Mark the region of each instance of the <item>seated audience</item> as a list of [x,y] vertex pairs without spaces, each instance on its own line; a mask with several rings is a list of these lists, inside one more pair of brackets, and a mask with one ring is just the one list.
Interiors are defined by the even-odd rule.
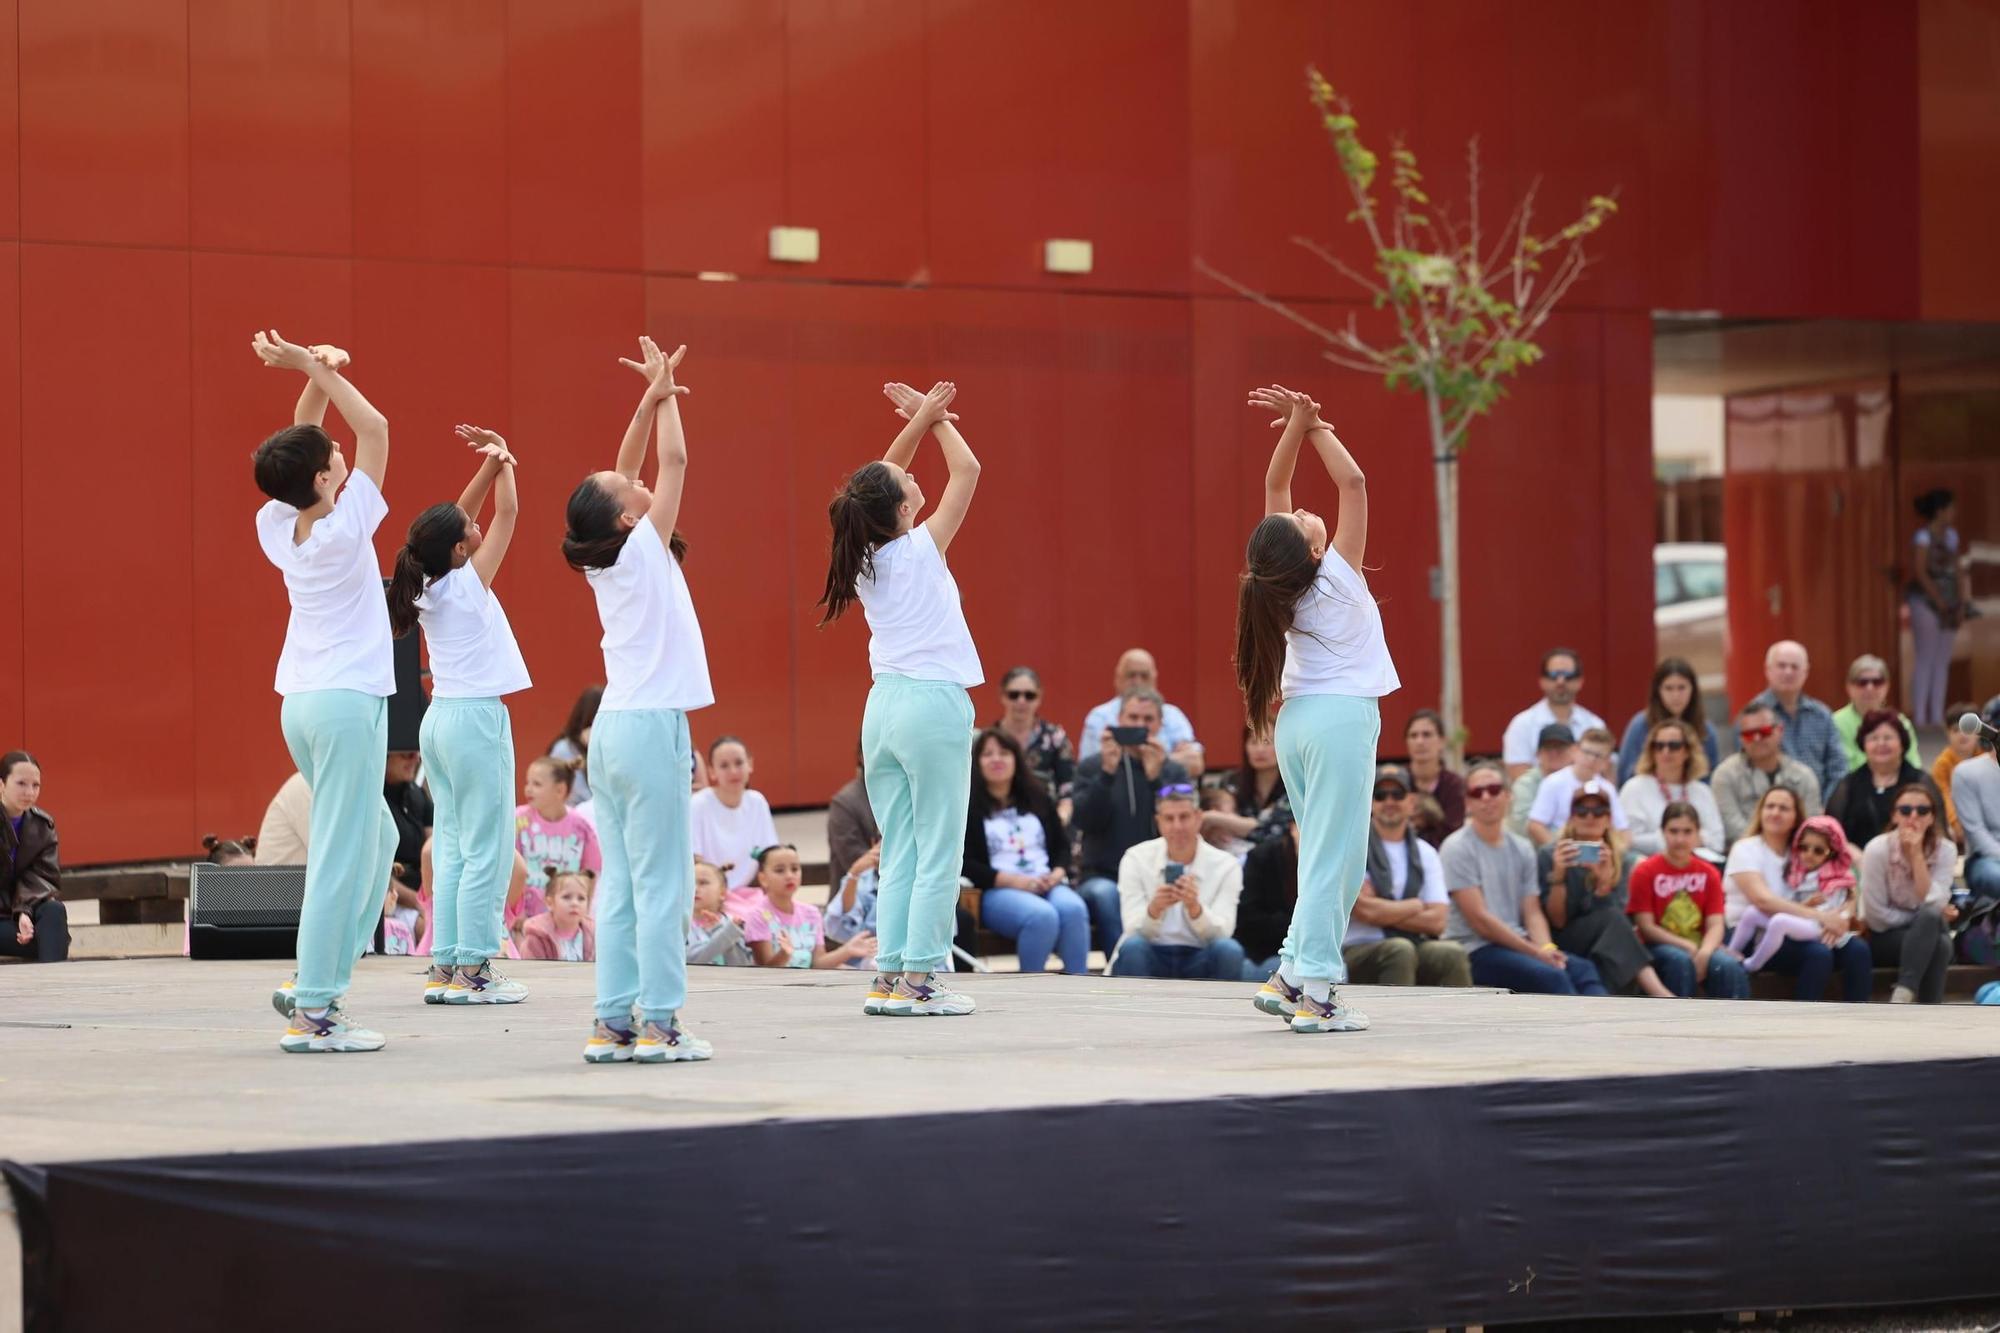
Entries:
[[690,825],[693,852],[722,868],[732,889],[748,887],[755,875],[754,850],[778,844],[778,836],[767,799],[749,786],[754,767],[747,746],[735,736],[719,736],[706,750],[711,785],[691,798]]
[[872,846],[879,846],[881,836],[868,799],[862,767],[862,750],[856,742],[856,774],[833,795],[827,811],[827,835],[829,855],[829,883],[839,885],[850,866]]
[[1607,990],[1620,993],[1635,985],[1640,992],[1653,998],[1676,998],[1653,968],[1650,952],[1640,939],[1628,913],[1628,877],[1635,859],[1627,857],[1624,838],[1612,826],[1612,800],[1609,781],[1594,777],[1575,794],[1567,819],[1552,844],[1542,847],[1538,855],[1542,903],[1555,942],[1567,954],[1590,958]]
[[1434,848],[1463,825],[1465,814],[1464,781],[1445,764],[1446,742],[1445,722],[1439,712],[1423,708],[1412,715],[1405,727],[1404,742],[1409,755],[1408,771],[1413,784],[1412,794],[1416,799],[1411,818],[1415,833]]
[[759,967],[806,968],[832,969],[848,965],[871,966],[875,952],[875,937],[862,932],[832,950],[825,946],[822,913],[816,905],[797,901],[797,892],[802,879],[802,866],[797,850],[788,843],[759,848],[751,859],[760,896],[743,909],[743,934]]
[[1720,869],[1694,854],[1703,837],[1699,816],[1690,804],[1675,802],[1664,810],[1659,821],[1664,849],[1640,861],[1631,873],[1628,909],[1641,942],[1646,945],[1662,982],[1677,996],[1692,997],[1699,991],[1711,999],[1748,999],[1750,982],[1739,957],[1722,945],[1726,928],[1726,897]]
[[[1117,723],[1125,698],[1135,693],[1150,693],[1158,697],[1157,669],[1152,654],[1135,647],[1120,657],[1115,673],[1116,696],[1090,710],[1079,736],[1077,752],[1080,765],[1087,765],[1090,756],[1099,751],[1101,732]],[[1186,715],[1162,698],[1160,702],[1161,721],[1158,738],[1170,759],[1191,777],[1199,777],[1203,770],[1203,750]]]
[[1240,867],[1234,858],[1205,843],[1200,836],[1200,815],[1191,784],[1182,782],[1162,787],[1155,796],[1155,817],[1160,836],[1131,846],[1120,859],[1119,886],[1126,933],[1119,942],[1109,970],[1115,976],[1242,981],[1245,975],[1244,948],[1232,937],[1242,884]]
[[1285,837],[1260,843],[1249,852],[1242,864],[1242,890],[1239,897],[1234,936],[1246,954],[1245,980],[1260,981],[1278,969],[1280,949],[1288,933],[1297,898],[1298,826],[1292,821]]
[[1529,814],[1542,783],[1551,775],[1575,763],[1577,758],[1575,736],[1565,724],[1552,724],[1543,728],[1537,739],[1536,764],[1512,779],[1506,828],[1519,836],[1527,836]]
[[741,922],[725,911],[728,891],[725,878],[719,868],[696,857],[694,864],[694,894],[689,926],[686,935],[688,965],[754,966],[755,962],[745,941]]
[[386,756],[384,798],[394,822],[398,837],[392,875],[398,906],[405,909],[417,909],[423,884],[421,852],[431,832],[435,807],[429,793],[416,779],[421,756],[416,750],[400,751],[392,750]]
[[[1965,838],[1968,857],[1965,872],[1966,885],[1975,899],[2000,899],[2000,758],[1996,758],[1993,734],[1985,733],[1980,737],[1981,754],[1960,762],[1951,775],[1954,805]],[[1989,725],[2000,725],[2000,709],[1989,704],[1986,719]]]
[[1412,835],[1410,808],[1419,797],[1408,771],[1391,763],[1377,768],[1372,795],[1371,823],[1366,856],[1366,875],[1341,947],[1350,983],[1463,987],[1471,984],[1469,960],[1462,946],[1441,939],[1449,918],[1449,901],[1439,855],[1429,843]]
[[1621,788],[1637,771],[1653,728],[1667,721],[1683,721],[1701,742],[1704,758],[1703,773],[1711,771],[1719,761],[1719,742],[1714,725],[1708,720],[1695,671],[1685,659],[1672,657],[1660,661],[1653,675],[1647,707],[1631,717],[1617,752],[1617,781]]
[[1125,931],[1118,881],[1121,863],[1127,849],[1155,835],[1154,796],[1157,787],[1191,785],[1193,778],[1168,756],[1161,735],[1162,702],[1156,692],[1143,691],[1125,698],[1115,726],[1142,729],[1148,738],[1143,744],[1127,747],[1117,742],[1110,727],[1103,728],[1094,751],[1079,767],[1074,787],[1073,824],[1082,837],[1076,888],[1090,910],[1096,944],[1108,957]]
[[1897,712],[1882,708],[1864,716],[1857,734],[1866,762],[1842,779],[1827,798],[1825,813],[1839,821],[1851,845],[1863,849],[1879,834],[1891,826],[1896,793],[1904,786],[1919,785],[1929,791],[1933,808],[1943,810],[1943,798],[1932,786],[1930,778],[1910,762],[1906,749],[1908,742]]
[[591,919],[591,898],[596,876],[591,870],[568,870],[550,864],[543,867],[546,910],[527,918],[522,927],[520,950],[522,958],[579,962],[595,962],[594,925]]
[[574,774],[568,762],[545,755],[529,763],[523,786],[524,803],[517,807],[515,819],[515,847],[530,870],[522,901],[512,911],[505,923],[511,932],[523,921],[546,912],[547,866],[565,872],[587,871],[594,877],[602,872],[602,855],[593,824],[568,800]]
[[[1819,912],[1854,912],[1857,879],[1854,854],[1837,821],[1825,815],[1809,818],[1795,831],[1785,873],[1784,896],[1814,912],[1813,916],[1766,912],[1753,905],[1744,907],[1734,925],[1729,947],[1744,959],[1745,972],[1761,971],[1787,938],[1808,942],[1822,938]],[[1850,931],[1828,944],[1843,944],[1854,933]]]
[[1077,757],[1064,728],[1038,715],[1043,692],[1039,674],[1028,666],[1017,666],[1009,670],[1001,679],[1002,713],[990,726],[1006,733],[1016,743],[1041,786],[1048,793],[1065,825],[1069,820]]
[[1769,971],[1797,978],[1793,998],[1803,1001],[1823,1000],[1832,971],[1839,968],[1845,1002],[1866,1003],[1872,985],[1869,946],[1853,936],[1853,916],[1839,907],[1815,907],[1794,899],[1791,869],[1793,839],[1802,819],[1802,797],[1783,785],[1769,787],[1757,802],[1751,822],[1755,831],[1734,843],[1724,870],[1727,923],[1733,928],[1748,908],[1755,907],[1771,918],[1781,913],[1806,917],[1819,925],[1819,939],[1785,939],[1764,966]]
[[1200,786],[1198,804],[1203,817],[1203,837],[1205,841],[1242,861],[1255,845],[1246,837],[1232,835],[1227,830],[1238,823],[1236,798],[1230,786],[1208,784]]
[[9,915],[5,926],[0,928],[0,954],[40,962],[67,961],[71,942],[66,907],[60,898],[61,870],[55,821],[38,804],[42,786],[41,768],[33,756],[17,749],[0,756],[0,853],[0,900]]
[[1567,954],[1553,942],[1537,888],[1536,852],[1529,841],[1505,828],[1509,790],[1505,768],[1493,762],[1475,763],[1465,775],[1468,823],[1446,839],[1440,851],[1440,864],[1451,903],[1445,937],[1467,950],[1473,984],[1544,994],[1601,996],[1608,994],[1593,962]]
[[1614,739],[1609,731],[1602,728],[1593,728],[1583,732],[1573,764],[1546,777],[1537,790],[1529,817],[1528,836],[1536,846],[1545,846],[1554,841],[1559,828],[1568,820],[1571,802],[1580,790],[1594,783],[1608,798],[1613,828],[1624,833],[1630,826],[1609,777],[1615,768]]
[[962,876],[981,892],[980,919],[984,927],[1015,941],[1022,972],[1044,972],[1051,951],[1059,956],[1064,973],[1087,973],[1091,925],[1085,902],[1068,884],[1069,840],[1054,806],[1013,737],[999,728],[988,728],[976,737]]
[[603,689],[598,685],[590,685],[582,691],[573,705],[562,731],[549,745],[547,754],[571,765],[573,776],[567,800],[572,806],[592,800],[587,774],[587,758],[589,738],[601,700]]
[[1749,702],[1768,707],[1783,728],[1781,739],[1785,753],[1799,760],[1815,774],[1820,794],[1828,793],[1848,771],[1845,750],[1828,706],[1803,693],[1810,666],[1804,646],[1789,640],[1774,643],[1766,653],[1765,672],[1768,688]]
[[1894,794],[1893,827],[1875,837],[1864,849],[1861,894],[1863,916],[1869,931],[1868,943],[1876,966],[1897,968],[1892,1003],[1942,1004],[1953,953],[1949,928],[1959,914],[1949,900],[1957,862],[1956,848],[1940,832],[1937,815],[1940,805],[1928,783],[1905,785]]
[[1277,764],[1275,744],[1269,737],[1257,737],[1246,725],[1242,734],[1243,763],[1226,784],[1203,794],[1203,835],[1216,845],[1241,856],[1252,846],[1281,838],[1291,823],[1291,808]]
[[208,863],[223,866],[253,864],[258,840],[253,836],[231,840],[211,834],[203,837],[204,860]]
[[311,791],[302,774],[295,771],[281,785],[267,807],[256,837],[257,863],[273,865],[305,865],[309,839]]
[[1528,770],[1535,760],[1535,744],[1543,729],[1553,724],[1565,725],[1576,736],[1589,729],[1606,727],[1604,720],[1575,701],[1584,684],[1580,656],[1572,648],[1553,648],[1543,656],[1539,680],[1543,698],[1519,713],[1509,722],[1503,737],[1503,757],[1510,782]]
[[1822,813],[1821,790],[1815,771],[1783,750],[1784,726],[1770,706],[1753,702],[1742,710],[1736,719],[1740,750],[1721,762],[1709,782],[1722,818],[1725,838],[1732,849],[1745,837],[1755,834],[1756,811],[1764,795],[1776,785],[1787,788],[1800,806],[1799,819]]
[[879,868],[881,845],[878,840],[853,863],[833,886],[825,910],[823,928],[825,937],[830,944],[841,944],[861,933],[874,934],[879,887]]
[[1976,758],[1980,752],[1980,740],[1978,734],[1967,734],[1958,730],[1956,723],[1966,713],[1977,713],[1976,704],[1963,701],[1951,704],[1948,711],[1950,726],[1947,732],[1947,743],[1930,769],[1930,774],[1944,800],[1949,836],[1963,848],[1966,838],[1958,818],[1951,788],[1951,775],[1958,765],[1965,760]]
[[1708,761],[1688,722],[1671,718],[1657,724],[1649,736],[1632,775],[1624,784],[1618,796],[1628,819],[1633,851],[1647,857],[1665,851],[1663,812],[1672,804],[1685,803],[1695,810],[1700,824],[1700,846],[1719,856],[1725,854],[1728,844],[1714,793],[1703,780],[1709,772]]
[[[1866,714],[1885,709],[1891,710],[1888,667],[1883,659],[1870,653],[1856,658],[1849,668],[1846,683],[1849,702],[1832,714],[1833,723],[1842,742],[1845,766],[1849,773],[1867,762],[1859,740],[1859,728]],[[1907,715],[1898,714],[1905,738],[1907,756],[1914,765],[1921,767],[1923,763],[1916,731]]]

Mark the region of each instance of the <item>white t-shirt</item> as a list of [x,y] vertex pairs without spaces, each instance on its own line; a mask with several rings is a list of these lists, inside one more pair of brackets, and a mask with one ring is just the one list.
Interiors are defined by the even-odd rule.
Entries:
[[[1503,737],[1503,761],[1510,765],[1535,764],[1540,732],[1544,727],[1559,722],[1547,700],[1542,699],[1510,720]],[[1584,731],[1593,728],[1609,729],[1601,718],[1579,704],[1571,704],[1571,717],[1564,723],[1579,742]]]
[[281,501],[269,501],[256,512],[256,530],[262,551],[283,576],[291,606],[285,641],[277,667],[274,689],[282,695],[318,690],[347,689],[386,698],[395,693],[393,654],[385,592],[371,538],[389,510],[385,499],[368,474],[354,470],[330,512],[317,521],[303,543],[294,543],[294,529],[300,510]]
[[[1544,778],[1537,791],[1528,818],[1558,832],[1568,820],[1575,796],[1584,781],[1578,779],[1572,767],[1566,767]],[[1599,783],[1609,803],[1612,827],[1621,831],[1628,829],[1629,823],[1616,789],[1609,779],[1599,778]]]
[[694,710],[714,703],[701,629],[684,575],[652,522],[642,519],[631,531],[613,567],[586,571],[604,631],[601,641],[607,680],[599,711],[659,709]]
[[1397,690],[1401,685],[1386,645],[1378,607],[1362,577],[1331,547],[1321,561],[1316,579],[1294,608],[1281,681],[1281,696],[1334,695],[1379,698]]
[[497,598],[469,562],[427,585],[416,603],[429,654],[434,698],[495,698],[529,688],[532,682],[508,620]]
[[[1408,881],[1409,850],[1413,845],[1417,850],[1424,880],[1417,900],[1423,903],[1449,904],[1450,900],[1440,857],[1429,843],[1406,833],[1402,840],[1393,842],[1384,839],[1383,846],[1393,881],[1393,886],[1376,886],[1377,895],[1384,898],[1401,898],[1403,887]],[[1351,945],[1378,942],[1385,938],[1382,928],[1353,921],[1345,933],[1344,944]]]
[[746,789],[738,806],[732,809],[723,803],[714,787],[694,794],[690,804],[690,822],[693,853],[718,866],[732,865],[726,876],[728,888],[742,888],[752,883],[757,869],[751,854],[758,848],[776,845],[779,839],[767,799],[754,789]]
[[873,554],[873,576],[857,579],[855,591],[863,606],[871,634],[869,653],[872,674],[895,674],[919,680],[945,681],[969,688],[983,683],[983,671],[963,613],[957,584],[926,526],[919,524],[903,535],[879,546]]
[[1036,875],[1046,874],[1050,868],[1046,831],[1039,817],[1033,813],[1009,807],[988,816],[984,822],[990,864],[995,872]]
[[1726,905],[1725,912],[1726,923],[1733,928],[1751,902],[1737,882],[1737,873],[1749,871],[1760,873],[1767,888],[1779,896],[1790,896],[1786,879],[1787,854],[1771,850],[1762,837],[1753,834],[1740,839],[1730,850],[1724,871]]

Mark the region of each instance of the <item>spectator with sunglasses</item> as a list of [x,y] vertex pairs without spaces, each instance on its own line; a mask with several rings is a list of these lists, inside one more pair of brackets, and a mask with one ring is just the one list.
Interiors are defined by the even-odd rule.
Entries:
[[1627,912],[1629,877],[1636,859],[1627,854],[1624,836],[1612,826],[1612,797],[1608,781],[1594,778],[1577,792],[1556,840],[1540,849],[1538,860],[1542,902],[1555,942],[1568,954],[1590,958],[1607,990],[1620,994],[1633,987],[1652,998],[1677,998],[1654,969],[1652,957]]
[[1412,809],[1420,795],[1410,773],[1400,765],[1388,764],[1377,767],[1372,794],[1371,824],[1366,855],[1366,876],[1341,948],[1351,983],[1461,987],[1471,985],[1469,961],[1461,945],[1440,939],[1449,921],[1449,897],[1438,852],[1415,834]]
[[1607,729],[1593,728],[1583,733],[1571,765],[1548,776],[1537,790],[1529,816],[1528,837],[1538,848],[1556,841],[1560,827],[1569,819],[1571,803],[1579,791],[1592,784],[1597,784],[1608,794],[1612,826],[1622,834],[1629,828],[1629,822],[1611,782],[1611,774],[1615,771],[1614,738]]
[[1538,737],[1548,725],[1559,723],[1569,728],[1574,736],[1592,728],[1606,728],[1604,720],[1575,701],[1584,684],[1580,657],[1575,650],[1558,646],[1543,655],[1539,681],[1544,698],[1514,716],[1504,732],[1503,757],[1509,782],[1518,778],[1534,764]]
[[1941,833],[1938,816],[1942,805],[1929,784],[1911,783],[1894,791],[1893,826],[1870,841],[1863,854],[1861,884],[1862,913],[1869,929],[1868,943],[1876,966],[1898,968],[1891,1003],[1943,1003],[1953,944],[1947,927],[1959,917],[1949,898],[1958,860],[1955,847]]
[[1864,763],[1839,781],[1826,801],[1826,813],[1839,821],[1851,846],[1862,848],[1891,825],[1897,791],[1909,785],[1919,785],[1930,793],[1935,809],[1942,810],[1944,801],[1927,775],[1912,764],[1907,754],[1908,738],[1901,718],[1894,709],[1884,708],[1868,712],[1861,721],[1856,735],[1864,754]]
[[1827,705],[1803,693],[1809,673],[1809,659],[1803,644],[1785,639],[1770,646],[1764,662],[1768,688],[1750,700],[1750,704],[1768,706],[1782,727],[1782,749],[1812,770],[1821,794],[1829,793],[1849,771],[1845,748]]
[[1700,835],[1698,846],[1715,854],[1719,860],[1729,845],[1714,792],[1702,780],[1709,774],[1709,762],[1689,722],[1671,717],[1655,725],[1642,750],[1633,776],[1624,785],[1618,795],[1629,820],[1633,851],[1647,857],[1666,851],[1663,823],[1667,809],[1677,803],[1687,803],[1698,816]]
[[1784,750],[1784,726],[1769,703],[1753,700],[1738,714],[1737,727],[1740,749],[1717,766],[1710,783],[1723,823],[1725,839],[1732,848],[1755,828],[1757,806],[1764,794],[1775,786],[1783,786],[1798,796],[1800,820],[1822,813],[1821,788],[1814,769]]
[[1076,755],[1064,728],[1038,715],[1043,686],[1036,670],[1024,665],[1011,668],[1003,677],[1000,688],[1003,713],[989,726],[1008,735],[1022,752],[1029,769],[1055,804],[1055,809],[1066,826],[1072,814],[1072,788],[1076,770]]
[[[1865,714],[1890,707],[1888,669],[1885,660],[1871,654],[1864,654],[1854,660],[1849,669],[1846,685],[1849,703],[1833,713],[1834,725],[1842,740],[1847,768],[1850,773],[1864,764],[1866,759],[1858,740],[1859,727]],[[1907,715],[1899,715],[1906,739],[1908,757],[1918,767],[1923,764],[1917,734]]]
[[1594,962],[1567,954],[1553,941],[1538,889],[1536,852],[1526,839],[1505,828],[1510,790],[1502,766],[1482,761],[1466,773],[1467,824],[1446,839],[1439,857],[1451,902],[1445,936],[1468,951],[1473,984],[1544,994],[1601,996],[1608,994]]

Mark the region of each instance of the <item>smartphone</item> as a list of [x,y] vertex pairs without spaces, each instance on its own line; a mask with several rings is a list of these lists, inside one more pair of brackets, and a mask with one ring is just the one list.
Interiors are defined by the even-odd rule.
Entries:
[[1595,841],[1577,842],[1576,864],[1595,864],[1600,861],[1603,849],[1603,843]]
[[1143,726],[1114,726],[1109,729],[1113,741],[1122,747],[1136,747],[1144,744],[1148,739],[1148,730]]
[[1164,868],[1164,883],[1171,886],[1178,882],[1184,873],[1186,868],[1183,864],[1170,862]]

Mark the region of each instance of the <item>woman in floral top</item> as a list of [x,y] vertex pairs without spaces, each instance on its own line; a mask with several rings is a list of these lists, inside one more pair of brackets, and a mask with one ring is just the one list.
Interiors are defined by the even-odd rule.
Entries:
[[1057,811],[1065,826],[1070,821],[1071,791],[1075,770],[1075,751],[1063,728],[1038,716],[1043,689],[1038,674],[1028,666],[1016,666],[1008,671],[1001,682],[1002,714],[991,726],[1009,736],[1022,751],[1024,759],[1046,793],[1056,802]]

